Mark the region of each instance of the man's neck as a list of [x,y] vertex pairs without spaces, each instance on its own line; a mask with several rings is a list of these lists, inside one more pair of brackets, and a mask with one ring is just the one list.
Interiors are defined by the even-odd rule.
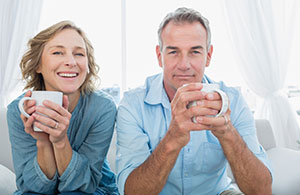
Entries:
[[163,86],[165,90],[167,95],[170,102],[172,101],[176,93],[177,89],[173,88],[164,87],[167,85],[165,85],[165,81],[163,81]]

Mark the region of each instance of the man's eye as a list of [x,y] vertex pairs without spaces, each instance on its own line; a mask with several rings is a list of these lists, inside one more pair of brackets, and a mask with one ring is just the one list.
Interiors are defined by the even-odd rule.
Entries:
[[171,51],[167,54],[176,54],[178,52],[176,51]]
[[200,52],[196,50],[192,51],[193,54],[200,54]]
[[55,52],[51,53],[54,55],[62,55],[62,52],[57,51]]

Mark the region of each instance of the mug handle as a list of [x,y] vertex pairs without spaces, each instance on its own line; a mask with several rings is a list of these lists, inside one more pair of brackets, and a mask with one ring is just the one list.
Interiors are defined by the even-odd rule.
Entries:
[[217,115],[214,117],[218,117],[223,115],[227,112],[228,108],[228,95],[227,97],[226,93],[219,89],[214,89],[215,92],[219,93],[219,94],[221,97],[222,101],[222,105],[221,109]]
[[25,112],[24,107],[23,108],[24,101],[28,100],[32,100],[34,98],[28,97],[24,97],[19,101],[18,106],[20,111],[25,117],[29,118],[31,116],[29,114]]

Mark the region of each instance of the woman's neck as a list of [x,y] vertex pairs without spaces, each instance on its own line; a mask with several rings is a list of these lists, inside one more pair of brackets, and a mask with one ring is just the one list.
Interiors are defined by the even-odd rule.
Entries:
[[72,113],[76,106],[80,97],[80,91],[77,91],[77,92],[70,94],[64,94],[68,96],[69,103],[68,110],[71,114]]

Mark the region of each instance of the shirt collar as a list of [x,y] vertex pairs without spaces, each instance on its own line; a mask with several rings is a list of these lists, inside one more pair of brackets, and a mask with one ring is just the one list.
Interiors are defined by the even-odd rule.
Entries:
[[145,102],[145,103],[153,105],[160,104],[161,104],[166,108],[170,108],[170,103],[167,95],[165,90],[163,86],[163,77],[162,73],[152,76],[147,78],[146,83],[147,93],[144,100]]

